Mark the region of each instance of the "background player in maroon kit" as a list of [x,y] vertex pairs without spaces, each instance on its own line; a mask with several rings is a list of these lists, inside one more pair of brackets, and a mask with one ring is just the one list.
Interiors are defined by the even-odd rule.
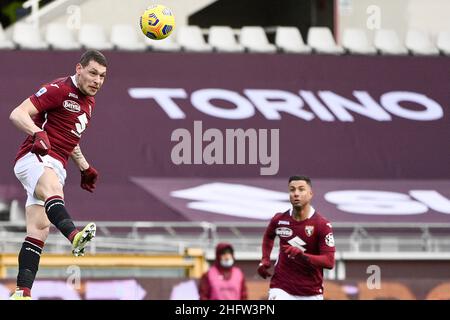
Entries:
[[329,221],[321,215],[311,206],[310,202],[313,196],[311,181],[307,176],[291,176],[289,180],[289,193],[292,209],[283,213],[277,213],[271,220],[263,237],[262,252],[262,259],[258,268],[258,273],[265,279],[271,276],[269,269],[271,267],[270,256],[274,243],[275,236],[279,236],[280,242],[280,252],[275,266],[274,273],[270,283],[269,298],[274,300],[311,299],[323,299],[323,268],[332,269],[334,265],[334,258],[335,248],[332,227]]
[[11,112],[10,119],[18,129],[28,134],[17,155],[14,170],[16,176],[22,184],[27,193],[26,210],[26,219],[27,235],[19,254],[19,268],[17,280],[17,288],[11,299],[30,299],[32,286],[39,266],[40,255],[49,232],[50,222],[72,243],[72,251],[75,256],[84,256],[85,245],[95,236],[96,227],[94,223],[90,223],[81,232],[76,228],[65,207],[63,188],[66,176],[66,168],[69,156],[81,171],[81,188],[93,192],[98,175],[97,171],[88,163],[81,151],[79,143],[82,134],[89,124],[95,105],[94,97],[103,84],[106,74],[107,61],[103,54],[93,49],[84,53],[76,67],[75,75],[58,79],[44,86],[35,94],[25,100]]

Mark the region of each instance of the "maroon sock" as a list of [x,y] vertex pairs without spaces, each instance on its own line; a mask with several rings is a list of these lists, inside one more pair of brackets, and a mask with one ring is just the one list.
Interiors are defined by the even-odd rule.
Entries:
[[75,236],[79,231],[80,230],[76,229],[70,233],[68,237],[69,241],[72,243]]
[[31,289],[26,287],[17,287],[16,291],[17,290],[23,290],[23,296],[30,297],[31,297]]

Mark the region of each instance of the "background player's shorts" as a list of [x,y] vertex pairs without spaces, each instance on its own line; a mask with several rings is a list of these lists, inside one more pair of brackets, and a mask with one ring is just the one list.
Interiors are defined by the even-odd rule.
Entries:
[[270,289],[269,290],[269,300],[323,300],[323,295],[319,294],[320,295],[308,296],[300,296],[292,295],[288,293],[281,289],[276,288],[272,288]]
[[30,152],[29,152],[17,161],[14,167],[14,172],[17,178],[22,184],[27,193],[26,207],[32,205],[44,205],[44,201],[39,200],[35,195],[34,192],[39,179],[44,172],[44,168],[47,167],[54,169],[62,186],[64,186],[66,175],[66,171],[60,161],[48,155],[44,156],[39,156]]

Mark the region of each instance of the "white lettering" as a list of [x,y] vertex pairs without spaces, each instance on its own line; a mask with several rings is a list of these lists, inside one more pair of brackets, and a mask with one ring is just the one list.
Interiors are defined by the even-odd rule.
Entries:
[[286,193],[277,191],[239,184],[235,184],[218,182],[216,183],[208,183],[185,189],[172,191],[170,196],[174,197],[191,200],[187,205],[188,208],[220,214],[232,216],[266,220],[272,218],[275,212],[289,209],[290,205],[286,198]]
[[[376,101],[367,91],[353,91],[353,95],[358,101],[349,99],[331,91],[318,91],[316,96],[313,92],[300,90],[298,95],[288,91],[271,89],[243,89],[244,93],[248,98],[235,91],[217,88],[213,89],[200,89],[193,92],[190,97],[183,88],[168,89],[164,88],[129,88],[129,95],[135,99],[154,99],[167,115],[172,119],[183,119],[187,116],[175,102],[174,98],[183,99],[190,98],[191,105],[204,114],[217,118],[235,120],[246,119],[255,116],[256,109],[268,120],[281,120],[284,113],[310,122],[317,116],[320,120],[331,122],[337,120],[344,122],[355,122],[354,114],[378,121],[392,121],[392,115],[410,120],[421,121],[430,121],[442,118],[444,113],[442,106],[437,102],[422,94],[408,91],[397,91],[387,92],[381,95],[380,102]],[[400,105],[400,102],[414,103],[425,108],[420,110],[412,110]],[[213,100],[221,100],[223,104],[213,103]],[[306,105],[310,107],[310,111],[303,109]],[[233,107],[223,105],[224,103],[233,105]]]
[[353,122],[354,118],[347,110],[347,109],[364,116],[380,121],[387,121],[391,120],[391,116],[378,105],[370,96],[366,91],[354,91],[353,94],[362,103],[360,104],[329,91],[319,91],[319,95],[326,103],[339,120],[346,122]]
[[412,197],[420,201],[425,204],[430,208],[441,213],[450,214],[450,200],[443,196],[435,190],[411,190],[409,193]]
[[409,215],[425,213],[429,209],[425,205],[417,201],[412,200],[409,196],[402,193],[370,190],[346,190],[344,191],[334,191],[326,193],[324,197],[327,201],[336,204],[338,209],[344,211],[359,214],[382,215],[390,214],[391,215]]
[[254,104],[259,111],[269,120],[280,120],[281,118],[280,112],[284,112],[290,114],[307,121],[314,119],[314,114],[308,111],[302,110],[304,104],[302,99],[296,95],[290,92],[281,90],[244,89],[244,92]]
[[[192,93],[191,98],[192,105],[200,111],[211,116],[226,119],[244,119],[252,117],[255,112],[253,105],[245,98],[239,94],[233,91],[222,89],[201,89]],[[213,99],[223,100],[233,104],[237,107],[232,109],[220,107],[211,103]]]
[[[411,120],[424,121],[436,120],[443,117],[443,109],[438,103],[422,94],[420,94],[413,92],[390,92],[382,95],[380,99],[381,103],[386,110],[395,115],[404,118]],[[400,103],[402,101],[407,101],[416,103],[421,105],[425,107],[425,110],[411,110],[401,106]]]
[[150,88],[131,88],[128,90],[130,96],[135,99],[154,99],[159,105],[166,113],[171,119],[184,119],[186,116],[184,112],[180,108],[173,100],[175,98],[187,98],[186,90],[182,89]]
[[309,91],[305,91],[301,90],[300,92],[299,90],[300,95],[305,101],[308,104],[311,109],[319,118],[320,119],[324,121],[335,121],[335,118],[318,99],[314,94],[313,92]]

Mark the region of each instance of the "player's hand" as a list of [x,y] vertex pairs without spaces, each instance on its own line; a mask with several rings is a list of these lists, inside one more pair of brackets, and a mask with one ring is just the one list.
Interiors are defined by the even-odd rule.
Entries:
[[51,148],[51,146],[46,132],[44,131],[39,131],[33,134],[33,144],[30,152],[43,156],[47,155]]
[[81,171],[81,188],[90,192],[93,192],[96,187],[96,185],[95,184],[98,178],[98,173],[96,169],[91,166],[89,168],[83,171]]
[[271,264],[269,260],[263,259],[259,264],[258,268],[257,269],[258,274],[264,279],[271,276],[273,275],[267,270],[271,267]]
[[289,258],[294,259],[299,258],[303,256],[303,250],[300,249],[296,247],[289,245],[282,245],[282,250]]

